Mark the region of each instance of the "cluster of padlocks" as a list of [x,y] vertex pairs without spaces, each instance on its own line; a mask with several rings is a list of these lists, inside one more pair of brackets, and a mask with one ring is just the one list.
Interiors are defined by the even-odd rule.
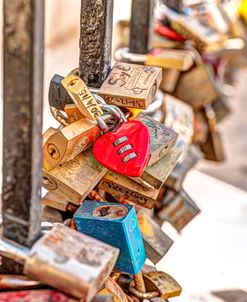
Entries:
[[[23,273],[27,276],[3,276],[1,282],[11,289],[23,290],[19,292],[0,294],[0,301],[74,301],[135,302],[142,301],[161,302],[180,295],[182,288],[174,278],[165,272],[156,270],[155,266],[166,254],[174,242],[161,228],[164,221],[168,222],[179,232],[201,211],[182,186],[183,181],[188,171],[203,157],[210,160],[221,161],[225,158],[217,125],[229,112],[224,74],[226,64],[240,60],[245,46],[243,29],[237,18],[228,13],[227,6],[219,3],[197,3],[181,7],[181,1],[164,4],[162,0],[157,7],[158,15],[154,18],[154,0],[133,0],[131,22],[123,21],[118,23],[121,47],[114,52],[115,62],[111,68],[112,20],[113,0],[82,1],[80,47],[80,66],[64,76],[54,75],[50,83],[48,100],[52,115],[61,125],[57,128],[49,128],[43,135],[43,173],[42,186],[48,191],[42,200],[43,207],[42,236],[30,249],[6,240],[1,239],[0,254],[12,259],[24,266]],[[47,290],[45,284],[57,290]],[[148,258],[153,265],[144,264]]]

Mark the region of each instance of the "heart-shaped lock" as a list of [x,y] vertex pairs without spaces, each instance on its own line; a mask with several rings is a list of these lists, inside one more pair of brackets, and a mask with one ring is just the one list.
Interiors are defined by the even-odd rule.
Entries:
[[93,153],[96,159],[99,163],[107,168],[112,171],[124,175],[134,177],[140,177],[148,163],[149,158],[150,154],[150,137],[148,129],[144,124],[138,121],[133,120],[122,123],[115,131],[108,132],[101,136],[95,143],[93,147]]

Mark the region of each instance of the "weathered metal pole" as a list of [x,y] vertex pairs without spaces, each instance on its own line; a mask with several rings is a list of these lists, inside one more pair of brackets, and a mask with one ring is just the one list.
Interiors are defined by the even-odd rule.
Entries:
[[111,66],[112,29],[113,13],[113,0],[81,0],[81,16],[80,47],[80,61],[79,72],[80,76],[88,86],[95,88],[99,88],[109,73]]
[[43,92],[43,66],[44,22],[44,0],[22,0],[14,1],[4,0],[4,71],[3,75],[4,97],[3,157],[3,183],[2,198],[3,220],[3,236],[30,247],[40,233],[40,228],[41,204],[40,199],[42,168],[42,114]]
[[131,18],[130,27],[130,39],[129,48],[131,53],[142,54],[146,54],[151,50],[153,41],[154,21],[154,12],[155,0],[132,0]]

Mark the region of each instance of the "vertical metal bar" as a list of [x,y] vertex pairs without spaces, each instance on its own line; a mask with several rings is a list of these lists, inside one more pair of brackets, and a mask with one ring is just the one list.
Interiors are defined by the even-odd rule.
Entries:
[[81,0],[81,19],[80,42],[80,63],[79,70],[80,76],[88,86],[95,88],[99,88],[109,73],[111,66],[112,29],[113,13],[113,0]]
[[43,92],[43,66],[44,22],[44,0],[22,0],[14,1],[4,0],[4,87],[4,103],[3,152],[3,185],[2,196],[3,218],[3,236],[25,245],[30,246],[40,233],[40,208],[41,206],[40,199],[42,168],[42,114]]
[[153,45],[152,45],[154,26],[154,12],[155,0],[132,0],[131,18],[130,27],[130,41],[129,46],[131,54],[132,53],[140,54],[144,54],[148,53],[151,49]]

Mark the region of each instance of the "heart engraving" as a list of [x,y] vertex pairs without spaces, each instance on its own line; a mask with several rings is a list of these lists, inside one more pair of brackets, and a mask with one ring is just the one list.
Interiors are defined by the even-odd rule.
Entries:
[[134,120],[123,123],[114,131],[105,134],[98,138],[93,147],[93,153],[96,159],[99,163],[107,168],[112,171],[126,176],[137,177],[141,176],[146,166],[147,166],[150,154],[150,137],[148,129],[144,124],[139,121]]

